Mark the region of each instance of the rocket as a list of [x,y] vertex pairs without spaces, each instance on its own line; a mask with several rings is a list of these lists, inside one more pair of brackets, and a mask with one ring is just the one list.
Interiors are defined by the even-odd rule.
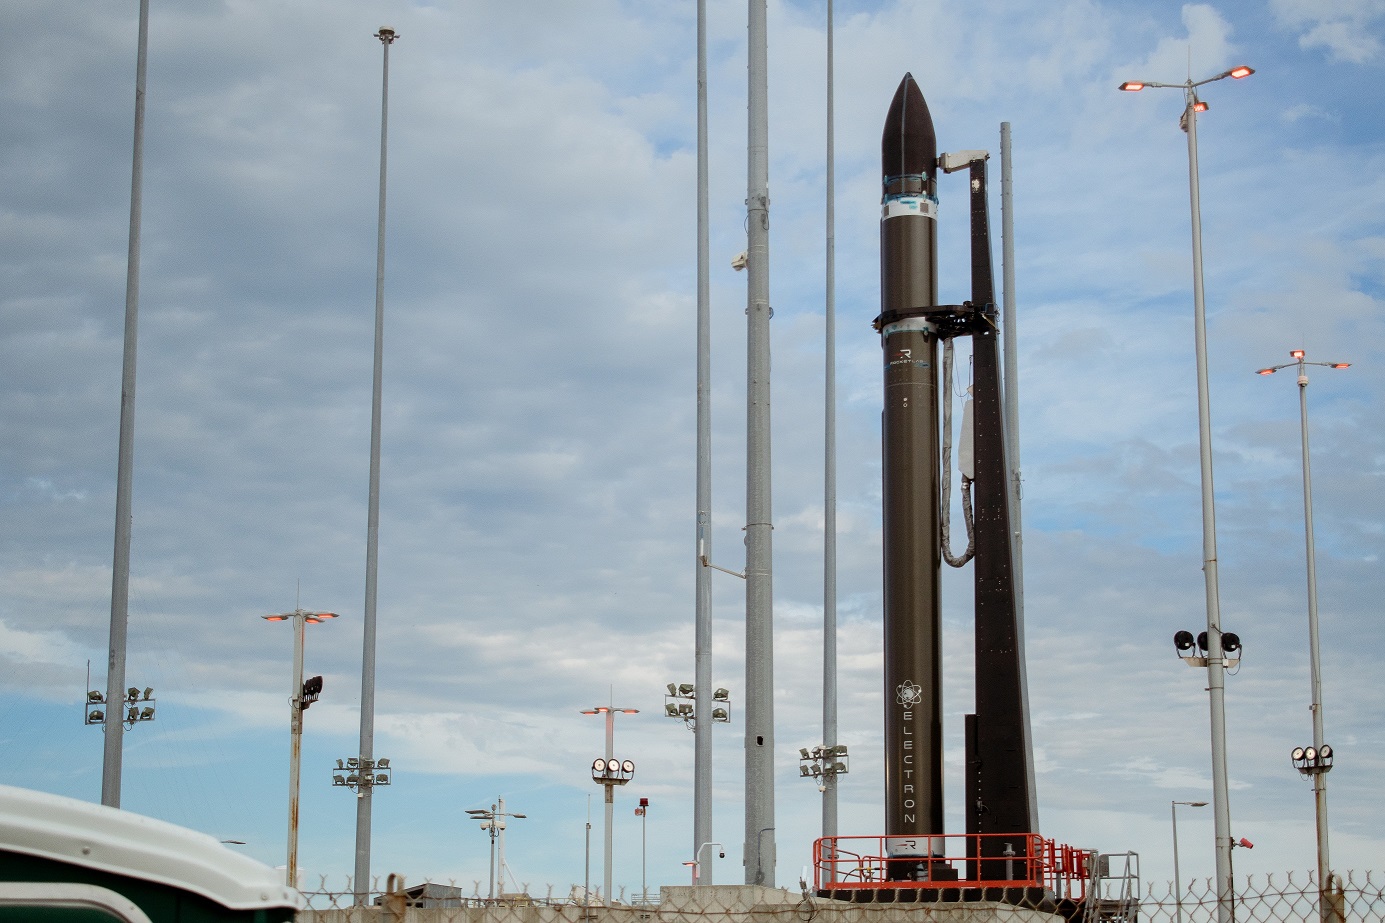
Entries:
[[[1025,836],[1038,833],[1024,659],[1021,598],[1015,574],[1015,532],[1006,444],[986,194],[986,152],[970,150],[939,156],[932,117],[916,81],[906,73],[891,102],[882,134],[881,313],[873,322],[882,342],[884,399],[882,422],[883,586],[886,847],[891,857],[909,860],[891,864],[888,877],[957,881],[959,871],[936,858],[948,852],[944,840],[942,683],[940,582],[942,558],[939,462],[938,353],[942,342],[965,335],[972,338],[974,407],[971,417],[973,457],[976,706],[965,718],[965,818],[969,857],[966,880],[1000,880],[1003,859],[1027,849]],[[938,172],[969,171],[971,234],[971,299],[962,305],[938,305]]]
[[878,321],[884,357],[884,403],[882,432],[884,583],[886,836],[943,834],[939,478],[937,328],[932,320],[914,310],[937,305],[937,156],[934,126],[924,98],[911,75],[905,75],[891,103],[882,138],[881,313]]

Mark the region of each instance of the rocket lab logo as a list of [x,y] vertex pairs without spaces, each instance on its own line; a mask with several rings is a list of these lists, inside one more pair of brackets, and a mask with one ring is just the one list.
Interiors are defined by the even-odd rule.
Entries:
[[898,686],[896,700],[899,705],[909,708],[917,705],[921,701],[922,688],[918,685],[910,681],[906,681]]

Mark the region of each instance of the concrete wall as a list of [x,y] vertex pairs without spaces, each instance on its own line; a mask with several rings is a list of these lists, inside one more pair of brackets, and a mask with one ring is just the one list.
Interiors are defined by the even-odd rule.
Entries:
[[754,886],[661,887],[659,904],[646,906],[596,906],[501,903],[460,908],[422,908],[402,906],[402,900],[387,898],[383,907],[312,910],[298,914],[299,923],[1062,923],[1062,917],[1004,904],[985,902],[962,904],[856,904],[806,897],[800,893]]

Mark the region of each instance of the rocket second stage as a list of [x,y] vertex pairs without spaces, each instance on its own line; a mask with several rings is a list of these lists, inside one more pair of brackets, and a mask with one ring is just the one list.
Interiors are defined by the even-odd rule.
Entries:
[[886,833],[897,853],[932,856],[926,836],[943,833],[939,481],[937,331],[933,321],[919,313],[937,305],[937,145],[932,119],[919,87],[910,74],[904,77],[891,103],[882,138],[881,315],[878,322],[884,355],[883,465],[884,627]]

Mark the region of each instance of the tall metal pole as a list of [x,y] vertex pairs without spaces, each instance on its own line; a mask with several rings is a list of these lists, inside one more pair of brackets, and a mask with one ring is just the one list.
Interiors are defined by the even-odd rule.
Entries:
[[1176,806],[1181,805],[1195,807],[1206,806],[1207,802],[1195,802],[1171,801],[1171,810],[1173,846],[1174,880],[1174,887],[1176,906],[1176,917],[1177,923],[1182,923],[1181,890],[1178,838],[1176,822]]
[[[376,621],[382,386],[388,113],[389,49],[398,36],[393,29],[382,27],[376,34],[383,47],[382,93],[374,348],[371,445],[369,484],[367,552],[364,617],[360,730],[360,759],[363,766],[373,763],[376,647]],[[356,904],[366,904],[371,889],[370,870],[371,831],[373,785],[362,785],[358,791],[354,875]]]
[[[697,435],[696,486],[697,522],[696,527],[697,555],[695,586],[695,714],[706,717],[712,713],[712,636],[711,569],[705,563],[711,556],[711,393],[709,264],[707,63],[706,58],[706,0],[697,1]],[[713,721],[704,720],[695,722],[694,803],[693,845],[712,839],[712,769]],[[710,874],[704,883],[712,884]]]
[[[119,703],[125,697],[131,528],[134,422],[135,407],[140,267],[140,236],[142,224],[142,184],[148,36],[148,0],[141,0],[139,14],[130,214],[128,242],[126,296],[119,434],[114,548],[106,703]],[[112,807],[120,807],[123,760],[123,710],[108,704],[105,717],[101,804]]]
[[293,613],[294,648],[292,678],[289,703],[291,712],[291,738],[289,794],[288,843],[286,870],[286,883],[291,888],[298,888],[298,848],[300,813],[300,789],[303,713],[302,706],[304,643],[306,624],[305,613],[300,608]]
[[493,804],[490,821],[490,858],[489,881],[489,900],[493,902],[495,898],[497,831],[497,825],[501,822],[496,813],[496,806]]
[[1172,833],[1174,877],[1174,891],[1176,906],[1176,923],[1183,923],[1181,903],[1181,886],[1179,866],[1178,837],[1176,823],[1176,806],[1179,802],[1173,801],[1171,805]]
[[[605,809],[604,870],[604,900],[607,905],[612,904],[613,821],[613,800],[614,784],[609,782],[604,785],[605,801]],[[613,746],[614,708],[608,708],[605,713],[605,756],[608,766],[613,757]]]
[[[631,776],[628,772],[618,777],[613,773],[604,774],[599,777],[594,771],[593,780],[604,787],[605,795],[604,901],[609,904],[611,900],[613,841],[613,816],[614,786],[626,784]],[[608,705],[582,710],[582,714],[591,715],[604,714],[606,743],[604,760],[607,767],[612,763],[614,754],[613,745],[614,721],[615,713],[630,714],[638,714],[638,709]]]
[[1127,81],[1118,88],[1124,91],[1138,91],[1144,88],[1181,88],[1186,102],[1180,124],[1187,134],[1188,146],[1198,403],[1203,547],[1208,642],[1206,662],[1210,712],[1212,777],[1216,858],[1216,880],[1219,923],[1234,921],[1234,895],[1226,746],[1224,662],[1219,607],[1219,590],[1211,442],[1210,402],[1208,383],[1199,179],[1197,152],[1197,113],[1202,107],[1195,88],[1228,77],[1239,80],[1255,72],[1252,68],[1243,65],[1196,82],[1189,79],[1181,84],[1138,81]]
[[745,841],[744,846],[745,884],[775,886],[772,586],[772,523],[770,449],[769,230],[766,0],[748,0],[748,99],[747,268],[748,272],[747,317],[748,322],[747,405],[746,578]]
[[1208,646],[1207,664],[1211,738],[1211,751],[1218,907],[1218,920],[1222,923],[1231,923],[1234,919],[1229,794],[1226,745],[1224,667],[1219,608],[1219,590],[1211,442],[1210,402],[1208,383],[1199,182],[1196,126],[1197,118],[1196,95],[1190,83],[1185,92],[1185,124],[1188,138],[1195,322],[1195,344],[1197,375],[1203,544]]
[[590,906],[590,861],[591,817],[591,797],[589,793],[587,801],[587,817],[585,825],[584,881],[583,906]]
[[499,893],[503,898],[506,875],[505,852],[505,836],[507,812],[505,810],[505,803],[503,798],[499,798],[496,806],[498,825],[498,840],[496,868],[492,869],[492,879]]
[[[834,40],[833,1],[828,0],[826,38],[826,146],[825,337],[824,532],[823,745],[829,749],[837,745],[837,495],[835,335],[835,164],[834,153]],[[822,837],[836,837],[838,824],[838,779],[835,771],[822,776]]]
[[[1310,655],[1311,709],[1313,724],[1313,749],[1320,755],[1324,748],[1323,714],[1316,571],[1316,557],[1312,507],[1312,482],[1306,393],[1309,382],[1307,366],[1312,365],[1345,370],[1351,363],[1307,362],[1305,350],[1297,349],[1290,352],[1293,362],[1258,370],[1260,375],[1268,375],[1285,368],[1296,367],[1299,392],[1304,509]],[[1332,923],[1340,919],[1341,910],[1333,890],[1333,880],[1330,865],[1327,806],[1326,773],[1332,767],[1329,762],[1306,770],[1313,780],[1317,842],[1317,857],[1320,916],[1324,923]]]
[[307,612],[297,605],[293,612],[262,616],[268,622],[292,622],[294,645],[289,703],[291,740],[289,778],[286,882],[290,888],[298,888],[298,851],[300,820],[301,747],[303,724],[303,711],[316,699],[317,689],[311,698],[305,698],[304,669],[305,632],[307,624],[317,624],[339,617],[335,612]]
[[[1312,715],[1314,748],[1320,752],[1324,745],[1322,694],[1314,530],[1313,526],[1311,474],[1308,416],[1306,393],[1309,381],[1302,355],[1300,355],[1298,380],[1300,404],[1303,483],[1310,651]],[[1320,895],[1320,917],[1328,922],[1330,902],[1328,893],[1331,883],[1327,805],[1326,772],[1313,773],[1317,843],[1318,884]]]

